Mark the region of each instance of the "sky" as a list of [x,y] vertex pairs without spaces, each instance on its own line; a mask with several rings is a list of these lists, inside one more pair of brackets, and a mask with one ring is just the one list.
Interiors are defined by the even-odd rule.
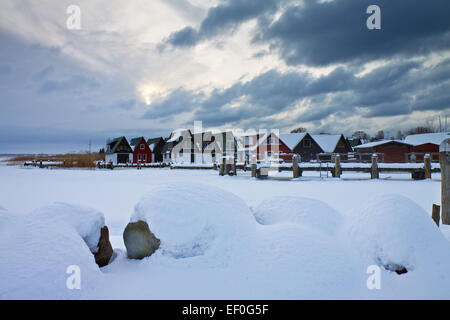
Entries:
[[[282,133],[303,126],[313,133],[343,133],[347,136],[360,129],[374,135],[379,130],[395,136],[397,131],[430,124],[437,125],[438,118],[444,119],[450,110],[450,2],[446,0],[333,0],[329,1],[255,0],[28,0],[1,0],[0,5],[0,153],[26,153],[65,152],[87,150],[90,140],[94,149],[104,146],[106,139],[121,136],[167,137],[173,129],[194,127],[194,121],[202,121],[204,129],[278,129]],[[379,5],[381,13],[381,29],[369,30],[366,25],[368,5]],[[73,14],[66,11],[71,4],[80,8],[80,29],[69,29],[66,22]]]

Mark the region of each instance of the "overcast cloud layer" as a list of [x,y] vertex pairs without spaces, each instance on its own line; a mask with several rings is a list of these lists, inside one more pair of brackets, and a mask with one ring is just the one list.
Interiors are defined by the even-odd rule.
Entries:
[[[322,132],[350,134],[358,129],[373,133],[382,129],[393,135],[399,130],[425,124],[447,114],[450,108],[450,3],[446,0],[421,1],[417,0],[377,1],[355,0],[314,1],[266,0],[215,0],[80,1],[82,30],[66,29],[66,10],[72,1],[33,1],[1,0],[0,8],[0,153],[17,152],[54,152],[86,149],[90,138],[98,148],[110,137],[124,135],[167,136],[172,128],[192,127],[194,120],[203,120],[203,128],[276,128],[283,132],[302,126],[315,133]],[[381,7],[381,30],[368,30],[366,26],[366,7],[375,3]]]

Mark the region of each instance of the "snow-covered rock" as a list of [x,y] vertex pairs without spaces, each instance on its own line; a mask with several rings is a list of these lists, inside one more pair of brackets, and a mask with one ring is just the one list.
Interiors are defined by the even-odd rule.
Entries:
[[98,252],[98,242],[100,238],[101,229],[105,226],[105,222],[104,215],[100,212],[94,209],[82,206],[58,202],[35,210],[32,214],[35,218],[52,225],[57,226],[63,224],[67,224],[74,228],[87,244],[92,253]]
[[368,201],[354,212],[349,230],[350,239],[358,248],[362,252],[369,255],[375,262],[384,266],[392,264],[405,266],[407,270],[413,270],[422,266],[425,262],[425,257],[432,258],[437,258],[447,250],[450,254],[450,244],[439,231],[427,212],[410,199],[400,195],[393,194],[377,196]]
[[[382,290],[373,293],[375,297],[394,298],[434,299],[438,298],[449,297],[450,277],[448,270],[450,270],[450,243],[441,233],[429,215],[424,209],[408,198],[395,194],[375,196],[356,208],[350,218],[348,232],[350,243],[354,245],[361,256],[361,261],[367,260],[367,265],[376,264],[391,271],[383,271],[381,284]],[[392,266],[404,266],[408,272],[400,276],[392,272]]]
[[310,227],[329,235],[334,235],[341,227],[343,219],[342,215],[325,203],[321,201],[309,198],[289,196],[276,196],[265,200],[254,209],[253,213],[257,222],[263,225],[270,225],[280,223],[290,223],[302,225]]
[[[0,298],[17,299],[39,299],[84,298],[91,296],[93,291],[97,286],[101,273],[95,262],[94,257],[77,229],[71,223],[75,221],[69,218],[64,219],[64,214],[59,218],[53,219],[45,208],[39,211],[27,214],[18,214],[14,213],[0,214]],[[74,274],[68,274],[71,266],[76,266],[81,272],[81,286],[80,290],[75,289],[71,290],[67,287],[68,278]],[[65,215],[70,216],[70,210],[66,207]],[[86,238],[90,240],[94,238],[86,232]],[[81,231],[87,230],[79,225]],[[71,214],[77,216],[76,211]]]
[[131,222],[146,221],[152,231],[161,241],[161,249],[179,258],[202,255],[213,246],[220,246],[228,244],[227,237],[236,236],[238,230],[249,226],[254,222],[249,209],[242,199],[227,191],[214,187],[197,183],[185,183],[181,185],[171,184],[159,186],[148,193],[138,203],[131,218]]

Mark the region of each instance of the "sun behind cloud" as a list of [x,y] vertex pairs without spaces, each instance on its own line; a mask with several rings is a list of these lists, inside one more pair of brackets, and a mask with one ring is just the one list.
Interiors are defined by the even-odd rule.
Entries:
[[157,85],[153,84],[145,83],[147,84],[143,84],[139,85],[138,90],[140,97],[145,103],[146,105],[150,105],[155,99],[162,96],[163,95],[163,91],[161,87]]

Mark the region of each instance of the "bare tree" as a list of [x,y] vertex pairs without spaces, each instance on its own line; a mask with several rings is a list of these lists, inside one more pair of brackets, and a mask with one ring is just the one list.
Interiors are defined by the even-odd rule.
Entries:
[[307,129],[303,127],[299,127],[299,128],[294,129],[289,133],[300,133],[307,132]]

